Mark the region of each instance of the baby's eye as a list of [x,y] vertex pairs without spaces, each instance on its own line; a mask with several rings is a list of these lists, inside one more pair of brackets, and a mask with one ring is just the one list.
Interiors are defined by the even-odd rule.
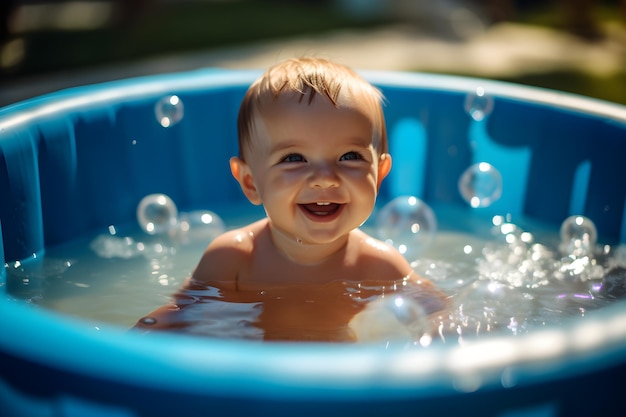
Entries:
[[305,158],[300,154],[294,154],[289,154],[282,158],[281,162],[305,162]]
[[363,159],[362,155],[357,152],[353,151],[351,151],[341,156],[340,160],[342,161],[351,160],[358,160]]

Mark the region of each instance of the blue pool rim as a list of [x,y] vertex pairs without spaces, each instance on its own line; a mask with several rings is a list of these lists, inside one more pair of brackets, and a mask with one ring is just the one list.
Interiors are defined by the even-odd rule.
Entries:
[[[515,337],[489,336],[460,347],[456,342],[429,349],[368,345],[265,343],[218,340],[167,334],[139,335],[114,326],[101,327],[29,305],[5,295],[0,300],[0,411],[7,416],[17,410],[34,415],[133,415],[163,415],[167,396],[189,402],[178,406],[188,415],[200,415],[213,407],[229,407],[233,414],[248,414],[265,405],[276,415],[298,412],[303,415],[357,412],[366,416],[420,408],[424,415],[438,414],[442,407],[468,415],[489,415],[524,410],[556,416],[587,403],[589,398],[576,398],[584,384],[586,390],[605,390],[602,399],[616,393],[626,369],[626,309],[623,302],[588,314],[583,321],[566,321],[562,328],[541,330]],[[148,95],[195,88],[202,84],[249,83],[259,72],[206,70],[187,73],[155,76],[70,89],[0,109],[0,131],[37,118],[54,117],[55,113],[74,107],[102,106],[121,97]],[[626,124],[626,107],[563,93],[484,80],[479,83],[494,94],[567,108],[577,112],[598,114]],[[476,86],[476,79],[449,76],[382,72],[362,72],[370,80],[384,84],[426,86],[431,89],[470,91]],[[113,400],[109,390],[135,390],[136,398],[126,392]]]

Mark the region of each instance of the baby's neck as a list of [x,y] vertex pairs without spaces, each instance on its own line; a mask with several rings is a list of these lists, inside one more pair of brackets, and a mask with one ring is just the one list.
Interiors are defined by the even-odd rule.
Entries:
[[342,238],[326,244],[316,244],[304,242],[302,239],[288,235],[274,227],[268,221],[268,226],[271,243],[279,254],[291,262],[303,266],[316,266],[342,255],[346,248],[349,238],[347,235]]

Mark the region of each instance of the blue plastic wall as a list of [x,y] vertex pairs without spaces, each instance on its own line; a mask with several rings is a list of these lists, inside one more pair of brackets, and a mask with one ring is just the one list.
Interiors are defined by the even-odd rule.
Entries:
[[[236,113],[248,80],[219,85],[198,83],[198,87],[153,88],[151,93],[134,92],[127,97],[54,109],[53,103],[62,99],[54,96],[4,109],[0,117],[11,122],[0,130],[0,212],[5,260],[10,261],[27,258],[43,249],[114,224],[122,224],[132,220],[137,203],[146,193],[161,192],[169,195],[182,207],[212,207],[245,201],[228,171],[228,157],[236,153]],[[464,204],[458,191],[457,181],[467,167],[476,162],[489,162],[501,171],[504,183],[503,198],[490,210],[528,216],[557,225],[571,214],[584,214],[592,219],[605,241],[614,242],[623,238],[624,205],[626,197],[626,140],[625,121],[546,104],[494,95],[493,112],[482,122],[474,122],[463,109],[468,91],[448,91],[423,85],[386,85],[383,80],[378,83],[387,98],[386,115],[395,165],[389,181],[384,182],[381,199],[409,192],[427,201]],[[182,122],[165,129],[155,120],[154,107],[157,100],[170,93],[178,95],[184,104],[185,114]],[[124,90],[124,84],[86,88],[76,94],[96,94],[110,88]],[[47,105],[52,108],[37,117],[37,107]],[[27,122],[13,122],[24,114]]]
[[[258,345],[158,335],[143,338],[116,331],[93,331],[76,322],[13,301],[5,294],[0,299],[0,415],[59,416],[257,415],[399,415],[590,415],[608,412],[624,386],[625,356],[623,342],[589,353],[578,347],[557,358],[542,358],[542,363],[488,364],[477,375],[453,374],[449,361],[463,356],[451,349],[418,353],[384,352],[368,347]],[[236,117],[240,99],[258,72],[210,70],[129,80],[68,90],[0,109],[0,261],[28,260],[50,247],[116,225],[133,222],[138,201],[149,193],[166,193],[182,208],[232,208],[249,205],[228,170],[228,158],[236,153]],[[570,214],[583,214],[593,219],[604,242],[626,242],[626,108],[558,93],[479,80],[418,74],[363,73],[382,89],[388,101],[385,109],[394,166],[380,193],[381,203],[399,194],[413,194],[431,203],[467,206],[458,193],[457,181],[468,165],[484,161],[496,166],[503,176],[503,196],[484,212],[530,217],[557,227]],[[154,107],[160,97],[176,93],[184,104],[184,120],[166,129],[155,120]],[[493,109],[482,122],[471,119],[465,110],[467,98],[480,86],[493,100]],[[541,356],[539,352],[511,347],[516,352]]]
[[124,224],[132,219],[139,200],[149,193],[160,192],[169,195],[182,207],[198,206],[205,207],[208,202],[239,201],[241,196],[233,183],[227,180],[228,159],[215,157],[236,154],[236,126],[226,121],[235,121],[238,103],[244,91],[243,85],[234,87],[184,92],[180,94],[185,106],[184,122],[165,129],[158,123],[154,114],[155,97],[138,97],[125,102],[111,103],[95,108],[87,106],[61,112],[4,130],[0,139],[0,195],[4,196],[0,209],[4,241],[12,243],[4,248],[6,260],[24,259],[39,251],[46,245],[58,244],[112,224]]

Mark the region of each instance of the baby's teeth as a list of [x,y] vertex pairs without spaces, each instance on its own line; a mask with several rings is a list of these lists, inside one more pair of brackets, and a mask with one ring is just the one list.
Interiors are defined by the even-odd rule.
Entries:
[[316,202],[316,204],[321,206],[324,205],[330,205],[330,202]]

